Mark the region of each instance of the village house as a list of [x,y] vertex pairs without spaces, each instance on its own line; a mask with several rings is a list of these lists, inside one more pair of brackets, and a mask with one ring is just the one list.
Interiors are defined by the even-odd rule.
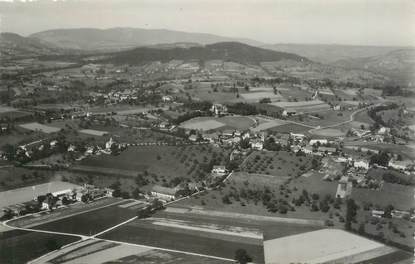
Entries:
[[165,102],[169,102],[173,101],[173,100],[172,96],[167,95],[163,95],[165,96],[162,96],[162,101]]
[[381,218],[384,216],[385,212],[382,210],[372,210],[371,213],[372,217]]
[[337,151],[336,148],[332,147],[327,147],[322,146],[318,147],[318,152],[322,153],[323,154],[328,154],[330,155],[336,152]]
[[310,145],[306,145],[306,146],[302,148],[302,151],[306,154],[312,154],[313,152],[313,147]]
[[193,142],[196,142],[198,138],[197,135],[193,134],[189,136],[189,140]]
[[389,167],[399,170],[408,170],[415,165],[414,164],[411,160],[404,160],[400,161],[395,159],[391,159],[388,164]]
[[290,135],[294,140],[302,142],[305,138],[306,136],[304,134],[296,133],[290,133]]
[[368,170],[369,168],[369,162],[365,160],[355,160],[353,166],[356,168],[362,168]]
[[222,176],[226,174],[226,167],[221,165],[216,165],[214,166],[213,167],[211,173],[213,174],[220,175]]
[[159,185],[154,185],[151,191],[151,195],[160,199],[163,200],[167,201],[174,200],[176,196],[176,192],[179,191],[175,188],[164,187]]
[[251,139],[250,145],[251,143],[251,148],[257,150],[263,150],[263,141],[260,139],[253,139],[252,141]]
[[310,145],[314,145],[318,143],[322,145],[324,145],[328,143],[328,140],[326,139],[311,139],[309,142]]
[[384,135],[390,133],[390,128],[386,127],[382,127],[378,130],[377,134],[382,135]]

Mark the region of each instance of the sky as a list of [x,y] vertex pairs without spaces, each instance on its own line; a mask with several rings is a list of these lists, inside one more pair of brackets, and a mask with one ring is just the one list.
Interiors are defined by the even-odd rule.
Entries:
[[248,38],[270,44],[277,43],[306,43],[390,46],[415,46],[415,0],[54,0],[28,0],[24,1],[0,0],[0,31],[17,33],[25,36],[30,34],[48,29],[90,27],[96,28],[133,27],[149,29],[165,29],[214,34],[231,37]]

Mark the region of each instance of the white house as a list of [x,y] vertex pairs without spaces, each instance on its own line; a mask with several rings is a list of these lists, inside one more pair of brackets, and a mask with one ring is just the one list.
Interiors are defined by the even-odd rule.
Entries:
[[354,161],[354,167],[356,168],[360,168],[369,169],[369,162],[365,160],[358,160]]
[[107,141],[105,147],[107,150],[111,149],[112,145],[115,143],[112,138],[112,136],[108,142]]
[[154,185],[151,191],[151,195],[160,199],[167,201],[173,200],[175,199],[175,195],[177,191],[177,189],[176,188],[172,188],[164,187],[158,185]]
[[256,140],[252,140],[251,143],[251,148],[257,150],[262,150],[263,148],[263,142],[259,139],[254,139]]
[[162,101],[165,102],[171,102],[173,99],[171,96],[167,95],[163,96],[162,97]]
[[219,166],[215,165],[215,167],[214,165],[211,172],[214,174],[223,175],[227,174],[226,173],[226,167],[224,166]]
[[310,145],[314,145],[318,143],[323,144],[327,144],[328,142],[328,140],[326,139],[311,139],[309,142]]
[[382,127],[378,130],[378,134],[382,135],[386,134],[390,132],[390,128],[386,127]]
[[388,164],[388,166],[398,170],[405,170],[410,168],[412,164],[414,163],[409,160],[398,161],[398,160],[391,159]]

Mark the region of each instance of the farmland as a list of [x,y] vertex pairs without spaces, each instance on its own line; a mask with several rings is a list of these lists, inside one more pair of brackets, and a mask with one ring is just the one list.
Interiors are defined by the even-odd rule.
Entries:
[[200,117],[192,119],[182,123],[181,127],[188,129],[191,129],[207,131],[217,130],[230,129],[245,130],[249,128],[256,123],[254,120],[248,117],[240,116],[228,116],[224,117],[217,118],[211,117]]
[[195,256],[174,252],[170,252],[133,245],[128,245],[104,241],[87,240],[82,242],[77,243],[57,252],[51,254],[42,258],[34,263],[37,264],[48,262],[53,263],[81,263],[96,264],[113,261],[119,263],[142,263],[146,264],[157,263],[176,264],[180,263],[189,264],[195,263],[210,264],[214,264],[223,263],[223,261],[199,256]]
[[100,232],[106,229],[129,219],[135,216],[136,214],[135,210],[131,210],[126,208],[121,208],[119,204],[111,206],[72,216],[54,221],[32,227],[32,228],[41,230],[52,231],[67,233],[71,233],[83,235],[92,235]]
[[104,155],[88,158],[80,162],[80,165],[95,168],[97,171],[109,169],[114,169],[114,176],[117,174],[115,170],[119,170],[119,174],[123,175],[126,171],[131,171],[136,175],[143,172],[150,181],[151,178],[153,182],[168,183],[174,178],[179,177],[187,179],[203,179],[210,171],[210,164],[215,165],[227,164],[228,156],[227,151],[208,145],[196,145],[192,146],[153,146],[131,147],[117,156],[104,156]]
[[162,212],[153,218],[142,220],[136,220],[120,227],[103,235],[104,238],[117,241],[121,241],[178,250],[203,254],[232,259],[237,248],[245,248],[254,260],[260,263],[263,262],[262,235],[256,237],[240,239],[245,234],[255,233],[250,225],[244,224],[238,221],[229,221],[229,219],[211,219],[203,217],[191,217],[179,215],[179,216],[168,214]]
[[35,123],[28,123],[20,125],[23,128],[33,131],[40,131],[47,134],[56,132],[60,131],[60,128],[58,128],[34,122]]
[[273,132],[284,133],[298,133],[307,134],[307,133],[311,128],[311,127],[298,124],[290,123],[286,124],[284,124],[270,128],[268,130]]
[[241,97],[245,99],[248,102],[257,102],[261,100],[261,99],[268,98],[272,101],[279,100],[277,99],[282,99],[282,96],[279,94],[275,94],[271,91],[267,92],[263,91],[257,91],[259,92],[243,93],[242,92]]
[[56,235],[52,234],[41,233],[15,230],[10,230],[12,231],[0,232],[0,263],[15,264],[25,263],[30,260],[38,257],[62,246],[76,241],[80,238],[76,237]]
[[12,167],[5,168],[0,168],[0,191],[3,191],[40,183],[47,182],[53,177],[53,172],[40,170],[32,170],[24,168]]

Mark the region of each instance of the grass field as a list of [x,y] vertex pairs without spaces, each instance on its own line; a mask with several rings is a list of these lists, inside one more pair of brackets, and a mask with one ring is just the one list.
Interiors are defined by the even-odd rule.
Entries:
[[53,172],[49,171],[39,170],[33,170],[20,167],[10,167],[6,168],[0,168],[0,191],[4,191],[8,190],[22,187],[27,186],[32,186],[32,185],[46,182],[53,177]]
[[199,117],[198,119],[193,119],[185,122],[180,125],[182,127],[186,129],[191,129],[207,131],[216,129],[221,127],[225,125],[224,124],[215,120],[207,119],[202,119],[202,121]]
[[[33,227],[33,228],[42,230],[53,231],[68,233],[73,233],[83,235],[92,235],[100,232],[106,229],[129,219],[135,216],[136,212],[134,210],[126,209],[119,207],[119,205],[114,205],[107,207],[80,214],[66,218],[43,224]],[[128,202],[126,199],[126,203]]]
[[104,238],[113,240],[140,244],[197,253],[233,259],[235,251],[240,248],[245,248],[257,263],[263,263],[263,254],[262,241],[254,242],[248,239],[242,240],[228,235],[208,232],[202,232],[194,230],[188,230],[171,226],[165,227],[158,225],[152,224],[151,221],[136,220],[103,235]]
[[180,126],[187,129],[191,129],[207,131],[228,129],[245,130],[251,127],[256,122],[252,119],[247,117],[241,116],[226,116],[218,118],[212,117],[200,117],[196,118],[183,122]]
[[274,94],[274,92],[272,91],[255,91],[257,92],[246,93],[242,93],[241,96],[243,98],[247,101],[250,102],[257,102],[262,99],[264,98],[268,98],[272,100],[270,101],[274,101],[278,99],[282,99],[283,97],[279,94]]
[[365,123],[367,126],[373,124],[374,122],[372,118],[370,118],[367,111],[361,111],[354,116],[354,120],[358,122]]
[[371,203],[376,206],[383,208],[391,204],[396,208],[402,210],[408,210],[414,206],[415,200],[413,194],[413,187],[396,184],[384,183],[381,190],[373,190],[353,188],[352,192],[352,196],[356,201],[363,202]]
[[72,245],[64,249],[44,257],[33,264],[50,263],[56,264],[61,263],[86,263],[90,264],[111,263],[132,263],[151,264],[155,263],[170,264],[191,264],[195,263],[208,264],[213,264],[224,263],[220,260],[183,254],[182,253],[170,252],[152,249],[144,247],[101,241],[88,240]]
[[313,134],[325,137],[342,137],[346,135],[346,132],[343,131],[339,129],[329,128],[325,129],[314,130],[313,133]]
[[297,124],[287,123],[289,124],[285,124],[270,128],[268,130],[273,132],[284,133],[300,133],[308,135],[307,134],[308,130],[312,129],[311,128],[306,126],[304,126]]
[[35,123],[31,123],[21,124],[20,127],[33,131],[40,131],[48,134],[60,131],[60,128],[58,128],[34,122]]
[[64,245],[77,241],[80,238],[69,236],[63,236],[50,234],[15,230],[12,231],[0,232],[0,263],[9,264],[15,264],[26,263],[31,260],[49,252]]

